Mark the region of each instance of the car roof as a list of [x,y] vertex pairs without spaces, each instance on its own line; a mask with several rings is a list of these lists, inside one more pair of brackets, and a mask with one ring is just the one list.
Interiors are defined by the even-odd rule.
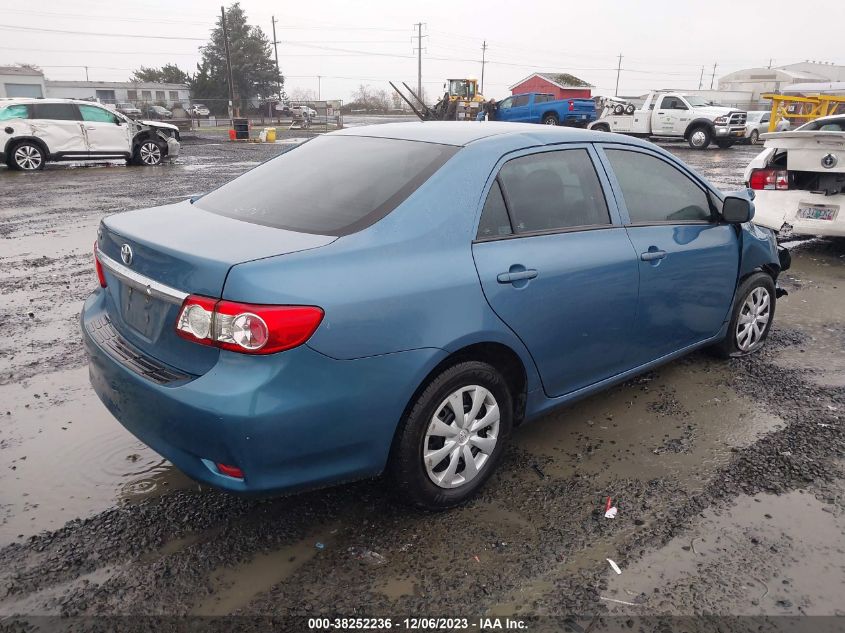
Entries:
[[350,136],[362,136],[426,142],[459,146],[464,146],[483,139],[506,136],[523,136],[532,144],[540,144],[570,142],[591,142],[611,140],[606,132],[599,132],[584,129],[523,123],[452,121],[436,121],[432,122],[409,122],[380,124],[348,128],[330,133],[329,135]]

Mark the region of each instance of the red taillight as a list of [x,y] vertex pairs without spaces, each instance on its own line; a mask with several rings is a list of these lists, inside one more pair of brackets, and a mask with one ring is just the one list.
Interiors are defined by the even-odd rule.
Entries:
[[750,188],[756,190],[788,190],[788,170],[767,169],[756,169],[752,171],[749,181]]
[[104,288],[107,286],[107,283],[102,266],[99,260],[97,255],[98,249],[98,243],[96,240],[94,243],[94,259],[96,272],[99,282],[100,286]]
[[574,106],[574,102],[573,100],[569,100],[568,103],[568,109],[569,111],[573,111],[575,109]]
[[241,353],[258,354],[269,354],[294,348],[306,342],[320,324],[324,314],[322,309],[312,306],[283,306],[246,304],[192,295],[184,301],[176,325],[177,334],[191,341]]
[[236,466],[228,465],[220,463],[216,463],[215,465],[218,471],[222,474],[231,477],[240,479],[244,479],[244,475],[242,470]]

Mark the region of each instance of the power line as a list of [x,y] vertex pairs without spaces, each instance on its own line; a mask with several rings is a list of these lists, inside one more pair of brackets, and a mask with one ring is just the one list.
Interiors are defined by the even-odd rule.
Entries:
[[196,41],[207,42],[208,38],[187,37],[179,36],[146,35],[117,33],[100,33],[85,31],[80,31],[57,29],[50,29],[34,27],[12,26],[0,25],[0,29],[16,31],[41,32],[56,33],[91,36],[131,38],[148,39],[179,40],[186,41]]

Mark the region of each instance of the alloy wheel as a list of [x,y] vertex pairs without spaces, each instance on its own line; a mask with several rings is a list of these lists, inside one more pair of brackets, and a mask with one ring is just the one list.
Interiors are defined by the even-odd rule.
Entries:
[[487,464],[497,444],[500,421],[499,407],[492,393],[487,389],[478,385],[470,385],[458,389],[448,396],[437,408],[431,419],[423,444],[422,455],[426,473],[432,482],[442,488],[457,488],[475,479]]
[[752,350],[761,343],[771,315],[771,299],[768,291],[762,287],[756,287],[747,297],[740,312],[736,328],[736,341],[738,349],[744,352]]
[[40,151],[35,147],[31,145],[22,145],[15,150],[14,155],[15,164],[22,170],[37,170],[41,165],[43,159]]
[[145,142],[140,146],[139,155],[142,162],[147,165],[158,165],[161,161],[161,149],[155,142]]

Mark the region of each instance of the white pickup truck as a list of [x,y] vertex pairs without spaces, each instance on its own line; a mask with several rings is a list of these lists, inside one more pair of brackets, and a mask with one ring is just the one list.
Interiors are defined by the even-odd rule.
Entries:
[[711,105],[701,96],[661,91],[649,93],[642,107],[638,109],[619,107],[618,101],[608,101],[599,119],[589,125],[589,129],[620,133],[643,137],[672,137],[685,139],[692,149],[706,149],[712,141],[721,148],[727,148],[744,138],[747,113],[737,109]]

